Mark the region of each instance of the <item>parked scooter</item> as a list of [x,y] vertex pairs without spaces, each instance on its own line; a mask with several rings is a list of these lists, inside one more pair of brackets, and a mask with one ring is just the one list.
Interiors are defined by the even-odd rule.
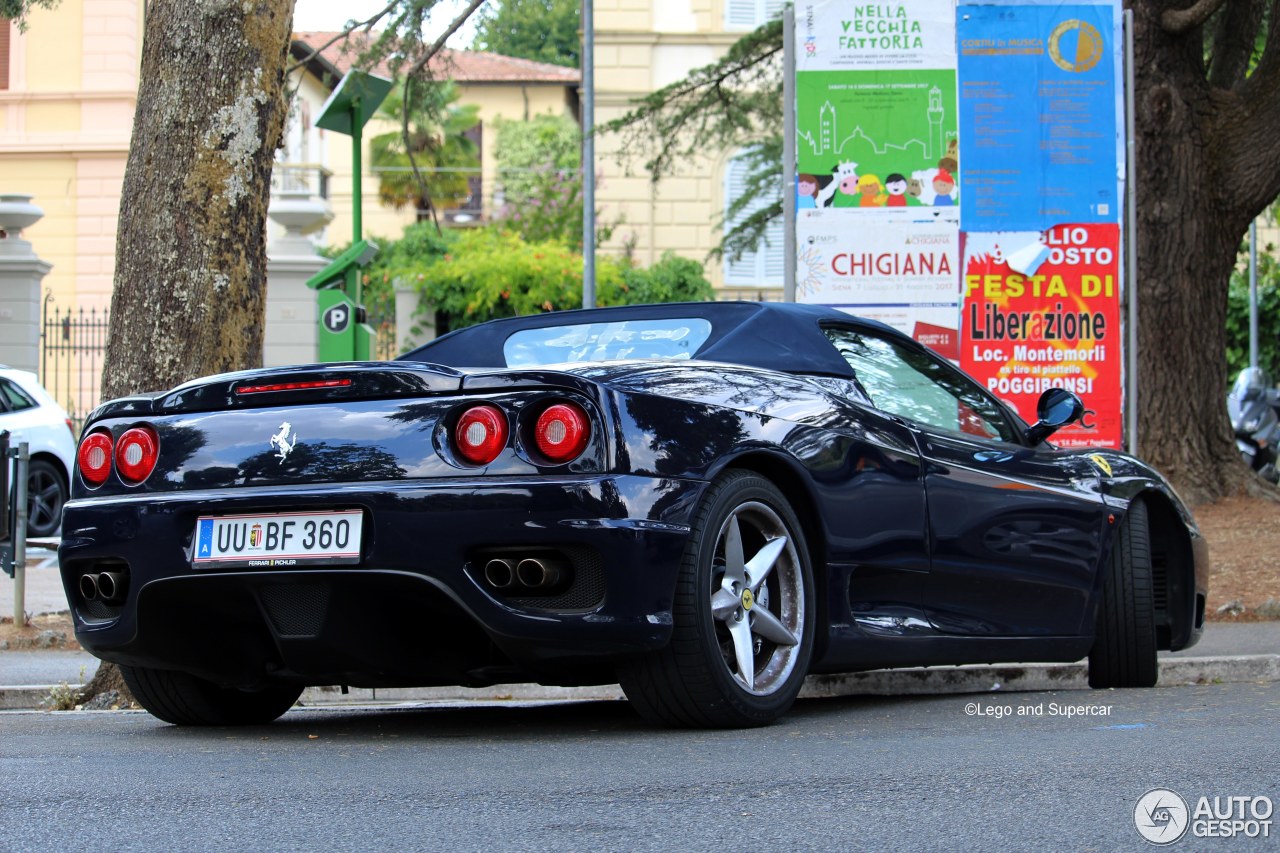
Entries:
[[1250,367],[1241,371],[1232,387],[1227,400],[1229,414],[1238,449],[1251,468],[1261,476],[1273,483],[1280,481],[1280,471],[1277,467],[1277,452],[1280,447],[1280,389],[1275,388],[1266,372],[1260,368]]

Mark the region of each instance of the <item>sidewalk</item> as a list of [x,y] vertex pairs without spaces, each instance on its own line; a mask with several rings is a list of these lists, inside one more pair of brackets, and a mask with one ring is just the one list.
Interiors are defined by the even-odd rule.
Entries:
[[[1033,663],[891,670],[810,677],[801,696],[898,695],[976,692],[1087,689],[1087,672],[1084,664],[1037,664]],[[1280,681],[1280,622],[1209,623],[1199,645],[1179,653],[1161,653],[1161,686],[1195,683]],[[345,696],[336,688],[310,688],[303,694],[303,705],[536,700],[622,699],[618,685],[581,688],[555,688],[532,685],[501,685],[486,689],[446,688],[352,689]],[[0,651],[0,710],[37,709],[54,685],[84,683],[96,672],[98,660],[84,651],[35,650],[31,651]],[[34,551],[27,573],[25,610],[31,615],[68,609],[54,555]],[[14,582],[0,574],[0,615],[12,615]]]

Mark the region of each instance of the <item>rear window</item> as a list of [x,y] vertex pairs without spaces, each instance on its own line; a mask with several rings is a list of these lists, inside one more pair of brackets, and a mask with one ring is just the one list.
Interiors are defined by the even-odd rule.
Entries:
[[520,330],[508,337],[502,350],[507,367],[522,367],[569,363],[639,359],[678,360],[691,359],[711,334],[711,322],[701,318],[669,318],[580,324]]

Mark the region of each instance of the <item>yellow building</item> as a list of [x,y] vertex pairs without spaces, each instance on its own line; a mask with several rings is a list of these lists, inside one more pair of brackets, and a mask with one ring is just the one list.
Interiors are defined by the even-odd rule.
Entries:
[[142,31],[143,0],[63,0],[55,10],[32,10],[25,34],[8,22],[7,56],[0,56],[0,63],[7,71],[7,85],[0,93],[0,192],[30,193],[46,217],[23,233],[43,259],[54,265],[44,283],[56,302],[104,309],[109,303],[114,265],[116,222],[135,105]]
[[[721,298],[779,298],[783,281],[782,224],[771,229],[769,245],[735,263],[707,262],[707,255],[719,242],[722,234],[716,225],[731,200],[740,195],[745,172],[734,151],[708,151],[705,156],[684,165],[679,174],[653,185],[639,162],[625,166],[617,163],[618,137],[602,136],[596,146],[597,167],[603,174],[596,196],[604,218],[624,218],[608,247],[620,251],[625,243],[633,240],[636,260],[647,266],[669,249],[707,265],[707,278],[720,289]],[[686,76],[691,70],[716,61],[739,37],[781,13],[784,4],[778,0],[594,0],[596,123],[601,124],[627,113],[633,101]]]

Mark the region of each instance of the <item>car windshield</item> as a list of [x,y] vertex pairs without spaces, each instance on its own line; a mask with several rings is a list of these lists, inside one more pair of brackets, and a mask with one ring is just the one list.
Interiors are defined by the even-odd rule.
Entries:
[[503,349],[506,366],[521,367],[568,363],[641,359],[679,360],[692,358],[711,333],[711,322],[701,318],[664,318],[555,326],[517,331],[506,339]]

